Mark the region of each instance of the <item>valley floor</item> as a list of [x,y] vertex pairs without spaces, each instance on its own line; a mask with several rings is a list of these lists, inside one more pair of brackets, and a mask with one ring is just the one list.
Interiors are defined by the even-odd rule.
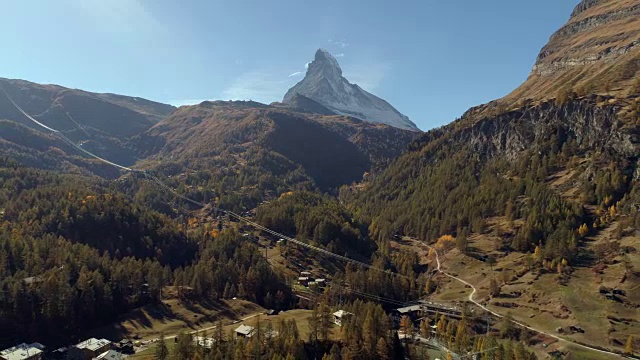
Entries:
[[[503,219],[491,219],[488,231],[483,234],[475,234],[470,237],[468,256],[455,249],[439,256],[442,270],[452,277],[439,275],[439,289],[430,297],[437,301],[467,301],[473,292],[473,301],[500,315],[510,314],[516,321],[548,335],[537,335],[538,346],[534,347],[541,356],[557,350],[587,359],[611,358],[616,355],[601,352],[570,343],[584,344],[589,347],[622,353],[627,336],[640,334],[640,320],[637,315],[640,304],[640,280],[635,276],[624,277],[625,268],[620,261],[608,265],[601,275],[595,275],[592,266],[575,266],[568,283],[564,285],[557,281],[557,275],[553,273],[538,274],[527,270],[525,264],[526,254],[513,252],[505,255],[497,250],[484,252],[478,249],[495,249]],[[395,246],[411,248],[421,256],[423,262],[436,267],[437,260],[422,243],[416,240],[406,238]],[[626,294],[621,301],[611,301],[598,292],[601,286],[620,289]],[[614,224],[589,239],[587,246],[592,247],[601,242],[607,241]],[[500,296],[489,297],[489,283],[492,277],[502,284]],[[620,240],[620,246],[630,246],[640,240],[636,237],[628,236]],[[492,266],[482,259],[489,255],[495,255],[498,262]],[[640,254],[629,254],[631,263],[640,266]]]

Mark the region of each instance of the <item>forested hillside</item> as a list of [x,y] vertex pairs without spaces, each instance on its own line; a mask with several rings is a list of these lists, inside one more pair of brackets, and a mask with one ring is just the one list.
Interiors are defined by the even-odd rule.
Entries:
[[[362,222],[370,224],[367,232],[379,243],[402,243],[402,236],[437,244],[447,238],[449,246],[442,246],[439,261],[445,270],[474,286],[472,296],[486,307],[505,316],[512,311],[517,320],[542,331],[586,344],[624,351],[634,347],[633,337],[640,327],[637,321],[616,321],[636,313],[640,300],[636,294],[640,278],[638,270],[640,182],[639,171],[640,84],[638,75],[638,3],[633,1],[588,0],[578,4],[567,24],[554,34],[540,53],[529,79],[508,96],[470,109],[460,118],[450,124],[425,133],[410,145],[408,151],[362,185],[341,188],[340,197]],[[437,276],[431,282],[436,290],[430,294],[432,299],[471,299],[466,291],[459,291],[459,281]],[[556,350],[568,357],[588,358],[594,354],[575,355],[576,349],[558,344],[547,351],[552,355]],[[565,331],[565,327],[575,326],[581,332]],[[608,290],[625,295],[619,297],[607,295]]]
[[[365,187],[364,191],[344,191],[343,195],[353,203],[352,207],[371,222],[371,232],[379,239],[385,239],[397,232],[426,239],[436,239],[439,235],[452,234],[464,238],[472,232],[482,232],[487,217],[505,216],[511,221],[519,219],[523,221],[509,238],[509,246],[520,251],[529,251],[541,244],[552,258],[573,257],[581,235],[575,232],[585,222],[589,228],[609,222],[606,214],[612,207],[630,212],[635,201],[636,134],[627,121],[619,118],[614,107],[599,106],[595,97],[590,99],[573,100],[561,105],[549,102],[478,120],[473,127],[457,129],[455,124],[431,131],[411,145],[411,149]],[[549,185],[548,178],[562,171],[577,172],[571,196],[564,196]],[[592,205],[603,215],[599,217],[587,213],[586,205]],[[460,122],[471,121],[463,118]]]
[[318,190],[332,192],[340,186],[361,180],[366,172],[379,169],[399,154],[417,134],[383,125],[367,123],[353,118],[300,113],[252,102],[226,102],[216,101],[179,109],[172,116],[155,126],[137,139],[141,151],[147,158],[140,166],[150,167],[171,178],[173,187],[190,189],[191,194],[200,200],[208,198],[205,194],[197,194],[205,189],[213,195],[222,207],[236,211],[244,211],[255,207],[263,200],[293,190]]
[[187,239],[184,225],[133,200],[116,189],[94,179],[24,168],[10,161],[0,160],[0,193],[1,224],[0,235],[0,316],[1,340],[9,344],[24,338],[40,338],[47,336],[50,343],[65,341],[138,306],[159,301],[163,287],[169,285],[188,288],[197,296],[243,296],[261,304],[268,298],[273,307],[288,307],[290,302],[290,291],[271,270],[255,245],[247,243],[236,231],[225,231],[213,238],[203,230],[194,231]]

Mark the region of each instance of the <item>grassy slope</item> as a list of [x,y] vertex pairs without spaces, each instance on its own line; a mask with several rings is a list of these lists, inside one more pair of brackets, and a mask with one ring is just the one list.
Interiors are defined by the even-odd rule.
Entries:
[[175,335],[180,332],[188,332],[197,331],[215,326],[220,319],[227,324],[247,316],[264,312],[263,308],[255,304],[242,300],[234,300],[212,301],[208,300],[188,301],[171,298],[163,300],[162,305],[148,305],[125,314],[110,325],[91,331],[91,336],[103,337],[114,340],[125,338],[132,338],[137,335],[144,340],[156,339],[162,332],[167,336]]
[[[307,339],[309,335],[309,329],[307,319],[311,314],[311,310],[296,309],[284,312],[274,316],[268,316],[253,317],[250,319],[227,325],[224,326],[224,333],[226,337],[229,334],[235,329],[241,325],[246,325],[255,326],[259,320],[264,327],[269,321],[276,330],[277,328],[277,323],[281,320],[295,319],[299,331],[301,339]],[[154,359],[154,347],[150,346],[149,348],[130,357],[141,360],[150,360]],[[331,330],[331,339],[338,339],[340,335],[339,329],[335,326]],[[197,336],[206,336],[214,331],[212,330],[208,331],[199,332]],[[174,345],[174,341],[167,341],[168,348],[171,351]]]
[[[639,3],[635,0],[603,0],[598,4],[572,17],[565,26],[552,36],[548,44],[541,50],[548,55],[536,63],[539,65],[548,66],[559,61],[575,60],[584,61],[584,64],[564,67],[555,71],[551,74],[541,75],[533,71],[530,77],[524,83],[504,99],[512,102],[527,98],[539,100],[555,97],[560,89],[575,90],[581,88],[592,89],[599,93],[606,93],[617,96],[626,97],[640,69],[640,50],[638,46],[625,53],[619,51],[629,45],[640,36],[640,19],[631,13],[625,16],[615,15],[621,11],[631,9]],[[592,25],[574,33],[568,30],[575,26],[590,21]],[[609,20],[605,22],[597,20],[604,16],[609,16]]]
[[[590,267],[576,267],[567,286],[560,285],[556,280],[556,274],[549,273],[538,277],[529,271],[518,278],[517,272],[522,270],[524,254],[513,252],[506,256],[500,257],[492,270],[486,263],[465,255],[454,249],[441,259],[445,270],[474,284],[478,289],[475,299],[489,301],[488,288],[490,279],[494,277],[501,282],[503,269],[510,271],[513,277],[502,286],[502,294],[522,292],[521,296],[496,298],[489,302],[489,308],[503,314],[510,312],[515,319],[547,332],[556,334],[556,328],[577,325],[585,330],[584,334],[563,335],[564,337],[595,345],[623,350],[627,335],[640,333],[640,322],[637,316],[638,309],[605,299],[598,292],[601,283],[596,280]],[[620,288],[626,291],[628,302],[638,304],[638,289],[640,289],[640,278],[630,276],[623,284],[619,282],[625,269],[621,263],[608,266],[603,275],[602,285]],[[492,219],[488,232],[484,234],[473,234],[470,238],[470,245],[479,255],[500,254],[494,250],[500,227],[505,223],[501,218]],[[470,291],[461,283],[442,277],[440,281],[441,287],[432,297],[437,300],[447,301],[456,300],[465,301]],[[614,224],[593,238],[586,246],[593,246],[607,237]],[[637,246],[640,241],[640,237],[623,237],[621,245]],[[640,266],[640,254],[630,254],[630,262]],[[516,304],[511,308],[494,305],[497,302]],[[614,317],[625,321],[614,321],[607,317]],[[563,349],[570,350],[575,348],[562,345]]]

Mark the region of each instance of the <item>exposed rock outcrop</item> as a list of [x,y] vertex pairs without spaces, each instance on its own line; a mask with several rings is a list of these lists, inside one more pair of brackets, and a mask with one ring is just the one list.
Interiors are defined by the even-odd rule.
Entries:
[[640,132],[631,127],[624,127],[622,122],[618,117],[619,108],[615,106],[597,106],[595,96],[571,101],[558,107],[552,100],[495,116],[480,118],[472,125],[453,132],[450,126],[428,132],[412,145],[412,149],[418,149],[430,142],[468,144],[478,156],[491,157],[503,155],[510,159],[514,159],[534,144],[539,144],[552,133],[560,133],[575,139],[581,147],[589,148],[595,151],[611,150],[624,157],[635,157],[640,151]]
[[338,114],[351,116],[369,122],[386,124],[399,128],[415,131],[419,131],[416,125],[406,116],[402,114],[386,101],[364,90],[356,84],[352,84],[342,76],[342,71],[336,59],[324,49],[320,49],[316,52],[314,61],[309,64],[305,78],[290,89],[284,96],[283,103],[292,104],[300,99],[295,98],[300,95],[313,100],[332,112]]
[[575,8],[568,22],[551,36],[549,41],[540,52],[527,81],[506,98],[512,100],[527,98],[534,99],[544,99],[553,98],[562,89],[571,90],[582,89],[589,93],[607,93],[613,95],[628,95],[629,86],[640,74],[640,2],[636,0],[583,0]]

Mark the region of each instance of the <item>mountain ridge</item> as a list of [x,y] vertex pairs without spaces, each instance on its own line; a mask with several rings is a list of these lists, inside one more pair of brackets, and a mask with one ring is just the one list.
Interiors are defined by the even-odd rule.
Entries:
[[[227,153],[232,157],[238,157],[237,165],[251,160],[247,156],[258,150],[273,151],[305,170],[325,190],[360,180],[364,172],[379,169],[392,158],[399,155],[417,133],[381,124],[370,123],[346,116],[301,112],[277,105],[268,105],[239,101],[215,101],[187,107],[182,107],[169,117],[148,130],[140,139],[150,159],[170,158],[176,161],[184,161],[190,167],[201,161],[209,161]],[[335,170],[330,166],[336,166],[342,170]]]
[[[153,101],[142,98],[109,93],[96,93],[78,89],[73,89],[53,84],[41,84],[19,79],[10,79],[0,78],[0,84],[16,103],[35,118],[51,125],[61,131],[72,130],[80,123],[85,127],[92,127],[98,130],[120,136],[132,136],[144,129],[149,128],[175,110],[174,106]],[[12,106],[4,106],[7,99],[1,99],[0,118],[12,119],[17,115]],[[127,121],[118,121],[125,118]]]
[[510,101],[516,101],[524,99],[543,100],[555,97],[562,92],[575,92],[582,96],[594,92],[622,97],[632,94],[628,91],[633,88],[634,82],[640,75],[640,3],[636,0],[584,0],[577,4],[566,24],[552,34],[548,42],[540,51],[528,79],[504,99]]
[[111,178],[118,176],[118,171],[81,155],[78,150],[71,147],[58,138],[48,133],[28,119],[13,105],[12,101],[38,121],[59,131],[84,149],[112,161],[128,166],[134,164],[138,158],[130,140],[134,136],[145,131],[175,110],[173,106],[140,98],[108,93],[96,93],[50,84],[40,84],[24,80],[0,78],[0,130],[0,147],[15,159],[30,166],[61,170],[67,172],[92,173]]

